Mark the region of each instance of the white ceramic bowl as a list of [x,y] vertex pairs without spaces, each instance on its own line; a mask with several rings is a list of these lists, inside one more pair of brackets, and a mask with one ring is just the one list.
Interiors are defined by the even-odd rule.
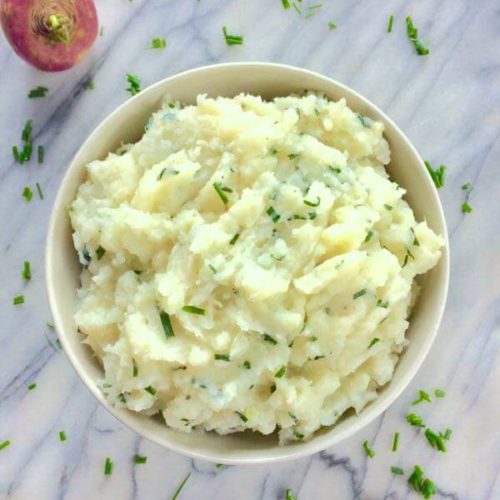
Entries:
[[[295,67],[266,63],[234,63],[197,68],[168,78],[148,88],[122,105],[102,122],[84,143],[74,158],[62,182],[53,208],[47,240],[46,257],[47,289],[54,322],[63,347],[79,376],[103,406],[122,422],[141,435],[165,447],[191,456],[216,462],[234,464],[272,462],[308,455],[331,446],[360,430],[387,409],[413,378],[429,350],[436,334],[444,308],[448,286],[449,262],[447,232],[442,208],[435,188],[418,153],[402,132],[383,112],[351,89],[319,74]],[[351,109],[385,123],[385,135],[391,146],[392,160],[388,169],[392,178],[407,190],[406,198],[418,218],[427,220],[430,227],[445,238],[446,243],[439,264],[422,279],[423,288],[407,333],[410,343],[397,365],[392,381],[380,391],[380,396],[358,415],[349,414],[333,427],[317,432],[313,438],[307,441],[279,447],[275,437],[264,437],[251,432],[222,436],[212,433],[181,433],[166,427],[164,423],[126,410],[112,407],[98,388],[97,382],[102,376],[102,369],[77,331],[73,316],[75,310],[76,290],[79,286],[80,266],[72,244],[71,231],[67,210],[85,176],[85,165],[91,160],[103,158],[122,143],[133,142],[140,138],[149,115],[157,108],[163,95],[167,94],[184,103],[194,103],[197,94],[205,93],[211,96],[233,96],[241,92],[257,94],[267,98],[286,95],[305,89],[322,92],[334,100],[344,97]]]

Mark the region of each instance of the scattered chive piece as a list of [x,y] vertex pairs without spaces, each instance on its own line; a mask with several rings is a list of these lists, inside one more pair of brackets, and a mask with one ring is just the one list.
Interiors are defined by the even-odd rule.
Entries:
[[420,489],[420,493],[425,497],[423,498],[427,499],[436,494],[437,491],[434,482],[427,478],[422,482]]
[[386,308],[388,308],[389,304],[389,302],[387,301],[383,301],[382,299],[378,299],[377,303],[376,304],[377,307]]
[[389,211],[390,211],[394,208],[393,207],[387,204],[384,204],[384,207]]
[[278,378],[282,378],[285,375],[287,367],[284,365],[274,374],[274,377]]
[[134,358],[132,360],[133,367],[132,371],[133,377],[137,377],[138,375],[138,367],[136,362]]
[[118,399],[121,403],[126,404],[126,397],[124,393],[120,393],[117,397],[118,397]]
[[59,434],[59,439],[62,443],[63,442],[67,440],[67,437],[65,431],[60,431]]
[[444,186],[446,167],[444,165],[440,165],[439,168],[433,168],[429,161],[423,161],[435,185],[439,189]]
[[247,421],[248,423],[248,419],[244,413],[238,411],[234,412],[239,416],[242,421],[246,423]]
[[462,204],[462,212],[464,213],[468,213],[472,212],[472,208],[467,201]]
[[341,169],[338,167],[336,167],[328,166],[329,170],[335,173],[339,174],[341,173]]
[[44,198],[43,192],[39,183],[37,181],[36,183],[36,187],[40,200],[43,200]]
[[10,447],[11,442],[8,440],[6,440],[1,443],[0,444],[0,450],[2,450],[8,447],[9,445]]
[[367,440],[366,439],[363,443],[363,447],[366,453],[369,458],[373,458],[375,456],[375,452],[370,446]]
[[413,44],[418,55],[428,55],[431,51],[423,45],[418,39],[418,29],[414,27],[413,22],[410,16],[406,16],[406,24],[407,34],[409,39]]
[[188,473],[175,492],[172,498],[172,500],[177,500],[177,499],[186,483],[190,477],[192,473]]
[[216,274],[217,272],[217,270],[213,265],[209,264],[208,266],[213,273]]
[[424,433],[430,445],[434,448],[441,452],[446,452],[446,447],[444,443],[444,439],[441,435],[434,432],[431,429],[427,428],[426,429]]
[[84,85],[86,89],[91,90],[95,89],[95,85],[93,79],[89,78],[89,79],[85,81]]
[[229,200],[225,193],[223,191],[219,182],[214,182],[213,185],[214,188],[221,200],[224,204],[227,204]]
[[337,28],[337,25],[334,23],[330,21],[329,23],[328,21],[328,24],[329,30],[333,30]]
[[98,260],[100,260],[104,255],[106,251],[102,246],[99,246],[96,250],[97,261]]
[[270,393],[273,394],[276,390],[276,384],[272,384],[270,387]]
[[266,333],[263,333],[262,336],[263,340],[272,344],[272,345],[276,345],[278,343],[273,337]]
[[450,439],[452,434],[452,430],[448,428],[447,428],[443,434],[440,433],[440,434],[444,440],[448,440]]
[[363,289],[353,294],[353,298],[354,300],[366,294],[367,290],[365,289]]
[[[293,7],[300,16],[301,12],[301,11],[296,2],[292,2],[292,5]],[[302,0],[297,0],[300,1]]]
[[365,243],[369,242],[373,235],[374,234],[372,230],[369,230],[364,240],[364,244]]
[[283,8],[288,9],[290,9],[291,6],[289,0],[281,0],[282,2]]
[[224,25],[222,30],[226,43],[228,46],[237,45],[242,45],[244,40],[243,36],[239,35],[235,35],[229,34],[227,32],[227,27],[225,26]]
[[413,488],[417,492],[421,494],[426,499],[427,499],[434,495],[437,491],[433,481],[427,478],[424,478],[424,471],[419,465],[415,465],[413,473],[408,477],[408,482]]
[[421,428],[425,427],[422,417],[419,416],[413,413],[406,415],[406,421],[411,425],[417,427],[421,427]]
[[404,470],[401,468],[393,466],[392,465],[390,469],[393,474],[400,475],[404,475]]
[[184,311],[193,314],[201,315],[205,315],[207,314],[206,310],[192,305],[186,305],[182,307],[183,312]]
[[145,456],[137,455],[137,453],[134,457],[134,463],[137,464],[145,464],[147,461],[147,457]]
[[44,147],[43,145],[39,145],[37,148],[37,160],[39,164],[42,164],[44,161]]
[[144,388],[144,390],[154,396],[157,392],[155,388],[151,386],[148,386]]
[[30,391],[34,390],[37,386],[37,384],[35,383],[30,383],[32,384],[28,385],[28,390]]
[[28,98],[36,98],[45,97],[47,94],[49,90],[47,87],[41,86],[37,86],[37,87],[29,91],[28,96]]
[[359,113],[357,113],[357,116],[364,128],[370,128],[371,126],[371,120],[367,117]]
[[397,431],[394,435],[393,443],[392,447],[392,451],[395,452],[396,452],[398,448],[399,442],[400,433],[398,432]]
[[431,403],[431,400],[429,394],[422,390],[419,390],[419,396],[416,400],[412,402],[412,405],[416,405],[423,401],[425,401],[429,403]]
[[166,47],[166,39],[164,38],[153,38],[151,42],[151,44],[150,48],[153,49],[165,49]]
[[279,221],[280,217],[280,216],[275,210],[272,206],[268,208],[266,212],[270,217],[273,222],[273,223],[277,223]]
[[294,430],[293,433],[296,438],[300,440],[304,439],[305,435],[296,430]]
[[316,202],[313,202],[306,200],[303,201],[304,205],[306,205],[312,207],[318,207],[320,203],[321,199],[320,201],[319,195]]
[[25,199],[28,203],[29,202],[32,200],[33,194],[32,190],[27,185],[23,190],[22,195]]
[[218,469],[222,469],[226,466],[223,464],[216,464],[216,468]]
[[394,19],[394,17],[392,14],[389,19],[387,30],[388,33],[391,33],[392,31]]
[[126,88],[126,91],[131,92],[129,93],[133,96],[137,94],[141,91],[141,82],[139,77],[135,75],[128,73],[126,75],[126,79],[130,86]]
[[287,488],[285,491],[285,500],[296,500],[295,497],[292,493],[290,488]]
[[167,338],[169,337],[173,337],[174,335],[169,315],[166,312],[162,311],[161,313],[160,311],[160,318],[163,329],[165,334]]
[[105,461],[104,471],[104,475],[108,476],[112,474],[113,467],[113,463],[108,456]]
[[24,296],[22,295],[18,295],[13,298],[13,305],[19,305],[24,303]]
[[434,393],[437,398],[441,398],[445,397],[446,394],[445,391],[444,391],[440,389],[435,389]]
[[25,280],[30,280],[31,278],[31,271],[30,262],[28,261],[24,261],[23,267],[22,276]]
[[231,240],[230,239],[229,245],[234,245],[238,239],[239,239],[240,235],[239,233],[236,233]]
[[375,337],[370,343],[368,347],[369,348],[370,348],[381,340],[379,339],[381,338]]
[[214,354],[214,359],[216,360],[225,361],[229,362],[230,360],[230,356],[225,354]]
[[469,182],[467,183],[463,185],[462,185],[461,189],[464,190],[471,190],[472,188],[472,184]]
[[250,361],[246,360],[245,360],[243,364],[243,367],[246,369],[251,369],[251,365]]

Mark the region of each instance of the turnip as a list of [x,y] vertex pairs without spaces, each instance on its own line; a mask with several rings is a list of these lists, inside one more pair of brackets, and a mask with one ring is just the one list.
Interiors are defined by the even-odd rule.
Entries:
[[0,21],[7,39],[18,55],[29,63],[43,71],[61,71],[70,68],[75,64],[88,52],[95,40],[98,30],[98,21],[95,6],[92,0],[0,0]]

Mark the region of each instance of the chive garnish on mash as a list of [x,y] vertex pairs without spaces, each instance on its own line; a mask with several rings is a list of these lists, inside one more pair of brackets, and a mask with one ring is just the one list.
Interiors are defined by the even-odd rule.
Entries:
[[216,192],[220,198],[223,203],[226,204],[229,202],[228,198],[222,189],[220,183],[214,181],[213,186]]
[[277,223],[279,221],[280,217],[280,216],[275,210],[272,206],[268,208],[266,212],[269,216],[271,219],[273,223]]
[[207,313],[207,311],[205,309],[201,308],[191,305],[186,305],[182,307],[183,312],[184,311],[193,314],[202,315],[206,315]]
[[363,289],[353,294],[353,298],[354,300],[360,297],[365,295],[367,292],[367,290],[365,289]]
[[173,337],[174,335],[173,329],[171,323],[169,315],[165,312],[164,311],[160,312],[160,318],[163,329],[166,336],[167,337]]

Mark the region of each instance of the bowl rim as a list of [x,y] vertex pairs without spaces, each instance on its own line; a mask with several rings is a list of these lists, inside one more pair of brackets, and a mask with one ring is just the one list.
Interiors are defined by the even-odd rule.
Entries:
[[[142,90],[139,94],[128,99],[104,117],[86,138],[73,156],[59,184],[58,190],[52,206],[45,246],[45,280],[50,309],[57,334],[64,351],[73,367],[85,386],[105,409],[119,421],[140,436],[162,447],[192,458],[230,465],[273,463],[309,456],[337,444],[358,432],[372,422],[391,406],[413,379],[428,354],[437,334],[444,312],[448,293],[450,266],[448,233],[443,208],[437,190],[429,175],[427,181],[430,188],[429,192],[437,209],[437,218],[444,242],[441,258],[444,264],[439,305],[433,327],[426,336],[414,361],[401,376],[392,392],[383,399],[381,394],[375,399],[380,403],[376,406],[371,403],[362,410],[363,419],[356,420],[349,426],[336,435],[328,437],[334,426],[324,433],[321,440],[302,442],[292,448],[275,446],[283,452],[272,456],[265,456],[266,450],[262,450],[262,456],[226,458],[215,453],[206,453],[194,450],[187,445],[174,444],[166,438],[161,439],[148,429],[144,429],[132,419],[130,410],[113,407],[107,400],[83,367],[78,358],[66,339],[59,313],[58,301],[55,291],[53,270],[56,266],[53,260],[53,247],[55,238],[57,213],[65,208],[62,203],[65,187],[72,171],[78,168],[75,161],[83,150],[88,147],[113,118],[121,113],[140,97],[173,80],[187,76],[193,76],[208,71],[216,71],[237,67],[272,68],[279,70],[287,70],[312,77],[337,88],[342,93],[356,98],[368,108],[377,112],[393,129],[404,144],[419,161],[421,168],[425,168],[423,160],[414,146],[404,133],[384,111],[352,88],[318,72],[287,64],[255,61],[245,61],[204,65],[180,72],[160,80]],[[218,436],[222,440],[226,436]],[[391,385],[393,378],[387,385]]]

